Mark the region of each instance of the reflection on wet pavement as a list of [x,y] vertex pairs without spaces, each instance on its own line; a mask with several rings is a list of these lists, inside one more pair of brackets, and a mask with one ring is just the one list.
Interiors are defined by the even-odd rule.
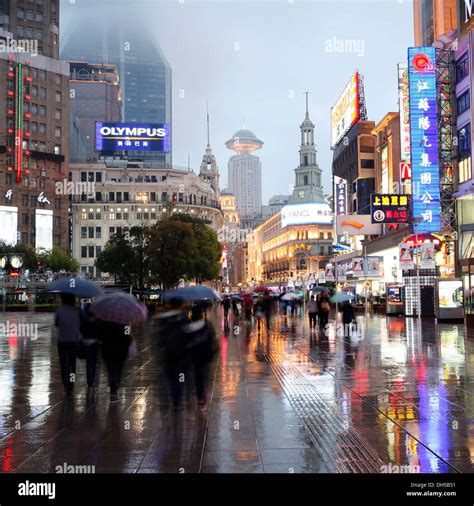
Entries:
[[213,365],[207,411],[198,411],[190,381],[182,407],[176,412],[170,408],[167,380],[157,357],[157,347],[148,323],[138,333],[139,353],[128,362],[118,404],[110,404],[104,370],[97,394],[88,396],[83,361],[78,361],[78,378],[73,398],[64,399],[56,348],[51,337],[52,314],[7,314],[10,322],[38,324],[38,336],[0,335],[0,472],[70,472],[187,473],[245,472],[252,473],[384,472],[472,472],[474,456],[473,376],[474,358],[472,342],[463,325],[439,324],[432,320],[423,321],[419,329],[417,320],[371,315],[366,323],[360,318],[358,334],[346,339],[335,330],[324,336],[310,331],[306,319],[275,317],[269,330],[238,318],[225,325],[216,312],[213,316],[221,335],[221,349]]

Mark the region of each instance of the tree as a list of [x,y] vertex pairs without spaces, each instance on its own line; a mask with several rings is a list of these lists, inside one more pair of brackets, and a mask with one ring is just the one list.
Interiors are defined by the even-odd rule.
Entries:
[[39,251],[37,256],[40,261],[43,268],[52,270],[53,272],[57,272],[61,270],[64,270],[68,272],[77,272],[79,269],[79,263],[73,258],[67,254],[64,250],[57,246],[53,246],[52,250],[45,250]]
[[109,273],[115,276],[117,282],[117,278],[122,282],[133,284],[133,259],[131,255],[131,250],[127,234],[123,233],[117,233],[107,242],[103,250],[96,259],[95,265],[100,271]]
[[192,224],[182,222],[167,218],[159,221],[150,229],[150,240],[149,245],[150,265],[151,271],[155,274],[162,286],[166,289],[177,283],[180,278],[187,276],[193,277],[193,259],[197,254],[197,246],[193,231]]

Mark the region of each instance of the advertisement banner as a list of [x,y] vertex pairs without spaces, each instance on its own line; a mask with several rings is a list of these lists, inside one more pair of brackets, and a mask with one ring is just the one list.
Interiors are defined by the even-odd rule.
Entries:
[[402,299],[402,286],[400,285],[387,285],[387,300],[388,304],[395,305],[403,305],[404,303]]
[[169,125],[165,123],[156,124],[124,123],[96,122],[96,151],[150,151],[169,152],[170,148],[170,130]]
[[0,206],[0,240],[6,244],[11,245],[16,245],[18,242],[18,208],[10,206]]
[[400,132],[401,160],[405,161],[409,161],[411,156],[410,141],[410,120],[409,97],[409,78],[408,65],[405,63],[400,63],[398,67],[399,103],[400,123]]
[[346,215],[336,216],[336,231],[337,235],[342,235],[346,234],[351,235],[380,235],[382,232],[382,228],[380,224],[372,223],[372,217],[370,213],[366,215]]
[[375,256],[369,256],[367,258],[366,273],[367,277],[383,277],[383,257]]
[[318,275],[318,283],[321,284],[325,284],[326,282],[325,271],[320,271]]
[[39,249],[52,250],[53,246],[53,211],[45,209],[35,209],[35,227],[36,237],[35,246],[37,250]]
[[439,155],[438,150],[438,129],[436,81],[436,47],[416,47],[408,49],[410,113],[411,158],[412,176],[412,184],[414,188],[412,202],[412,215],[414,219],[422,220],[414,223],[415,232],[439,232],[441,228],[440,213]]
[[429,242],[421,243],[420,250],[420,269],[436,269],[435,256],[435,247],[433,243]]
[[331,282],[335,280],[335,275],[334,264],[329,263],[329,264],[326,265],[324,273],[325,279],[327,281],[331,281]]
[[413,246],[405,243],[399,243],[399,263],[400,269],[405,270],[409,270],[414,269],[414,251]]
[[353,277],[363,277],[364,275],[364,260],[362,257],[352,258],[352,271]]
[[455,279],[451,280],[447,279],[443,279],[438,281],[438,289],[439,307],[443,309],[444,308],[462,308],[464,304],[463,299],[463,292],[462,281]]
[[347,277],[347,267],[345,263],[338,263],[337,266],[337,277],[338,281],[346,281]]
[[359,77],[358,72],[355,72],[350,81],[345,88],[343,93],[335,105],[331,110],[331,146],[334,147],[342,138],[345,134],[360,118]]
[[284,206],[281,212],[281,218],[282,228],[291,225],[318,224],[333,224],[333,214],[329,205],[324,203],[308,203],[306,204],[296,204]]

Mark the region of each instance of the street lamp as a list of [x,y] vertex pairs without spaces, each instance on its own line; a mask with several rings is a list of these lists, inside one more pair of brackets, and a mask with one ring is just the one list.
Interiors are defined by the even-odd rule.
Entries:
[[[420,247],[418,253],[416,260],[416,277],[417,291],[416,289],[417,295],[417,315],[419,323],[421,320],[421,298],[420,275]],[[417,218],[412,218],[411,224],[414,225],[423,221],[422,217]],[[418,230],[413,227],[415,232],[415,246],[418,247]]]
[[365,320],[367,326],[368,318],[368,307],[367,286],[367,272],[368,268],[367,261],[367,239],[362,239],[361,242],[363,249],[364,281],[364,285],[365,307]]

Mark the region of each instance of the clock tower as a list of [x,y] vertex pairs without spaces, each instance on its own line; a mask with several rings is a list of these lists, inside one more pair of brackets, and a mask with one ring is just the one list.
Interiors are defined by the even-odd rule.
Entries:
[[305,118],[300,126],[301,134],[301,143],[299,152],[300,156],[300,164],[295,170],[295,183],[293,193],[289,199],[289,203],[293,204],[302,203],[325,203],[322,182],[322,171],[317,164],[316,157],[317,152],[314,142],[314,130],[315,126],[309,118],[308,103],[308,92],[306,92],[306,113]]

